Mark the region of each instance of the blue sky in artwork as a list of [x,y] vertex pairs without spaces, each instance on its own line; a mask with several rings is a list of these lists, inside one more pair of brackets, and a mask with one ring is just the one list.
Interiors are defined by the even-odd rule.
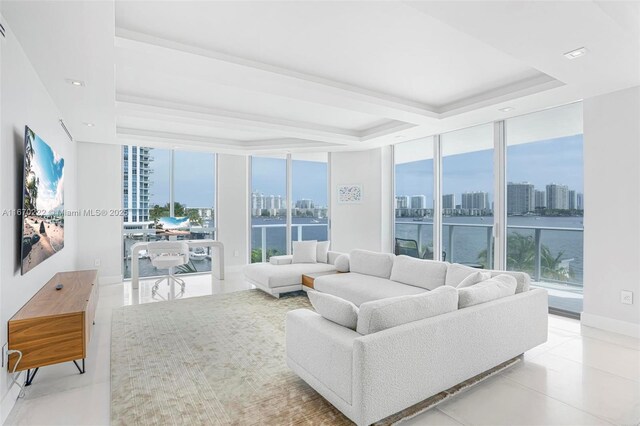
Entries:
[[32,145],[34,153],[34,157],[32,161],[32,169],[39,181],[38,188],[38,196],[36,208],[42,210],[49,212],[62,210],[64,207],[64,196],[63,192],[64,174],[64,159],[57,154],[49,145],[42,140],[39,136],[35,135]]

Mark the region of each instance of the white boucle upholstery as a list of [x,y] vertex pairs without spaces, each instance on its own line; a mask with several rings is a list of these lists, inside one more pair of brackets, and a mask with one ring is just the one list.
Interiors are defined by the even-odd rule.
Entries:
[[457,310],[458,306],[458,292],[455,288],[448,286],[442,286],[434,290],[416,295],[394,297],[361,304],[357,320],[357,332],[364,335],[374,333],[404,324]]
[[546,341],[548,313],[547,292],[542,289],[534,289],[524,293],[398,326],[363,336],[329,321],[309,310],[299,310],[288,313],[286,321],[286,341],[287,363],[295,372],[337,408],[358,425],[368,425],[411,406],[508,360]]
[[390,277],[391,280],[405,284],[421,287],[430,290],[434,289],[445,284],[445,279],[447,271],[447,263],[437,261],[418,259],[403,255],[395,257]]
[[460,309],[475,305],[484,303],[501,298],[516,294],[515,293],[517,285],[515,278],[505,274],[501,274],[484,281],[480,282],[469,287],[458,289],[459,297],[458,304]]
[[328,253],[328,263],[333,264],[335,265],[336,261],[336,260],[339,256],[343,255],[343,253],[329,250]]
[[349,273],[335,274],[317,277],[314,282],[314,288],[318,291],[335,295],[351,302],[358,306],[365,302],[403,295],[419,294],[428,291],[422,288],[411,286],[399,283],[382,278],[351,272]]
[[307,309],[299,309],[288,312],[286,318],[286,351],[287,359],[293,361],[317,380],[323,383],[336,395],[348,404],[352,404],[352,366],[353,343],[360,335],[354,331],[327,320],[318,314]]
[[456,287],[468,276],[473,274],[479,270],[468,266],[456,263],[452,263],[448,265],[446,275],[445,284],[451,286]]
[[328,263],[328,254],[330,243],[330,241],[318,241],[316,247],[316,261],[319,263]]
[[321,316],[342,326],[350,329],[355,330],[358,322],[358,315],[359,309],[352,303],[346,300],[330,294],[313,291],[309,291],[308,297],[313,307]]
[[256,263],[245,266],[243,270],[245,277],[255,283],[268,288],[275,288],[302,284],[302,274],[331,271],[335,270],[334,265],[318,263],[311,264],[307,263],[297,264],[275,265],[268,263]]
[[516,279],[517,283],[516,294],[530,290],[530,278],[528,274],[523,272],[491,270],[481,270],[464,265],[454,263],[448,265],[445,283],[447,285],[457,287],[466,277],[479,271],[486,272],[490,272],[492,277],[497,275],[504,274],[512,276]]
[[503,274],[511,276],[515,278],[517,286],[516,289],[516,294],[524,292],[529,291],[530,287],[530,276],[526,273],[522,272],[508,271],[490,270],[492,277]]
[[468,276],[461,282],[457,286],[458,289],[468,287],[491,278],[491,272],[487,271],[477,271],[472,274]]
[[291,255],[282,255],[278,256],[271,256],[269,260],[269,263],[273,265],[282,265],[291,264],[292,262],[293,256]]
[[365,250],[352,250],[349,255],[349,262],[350,272],[354,272],[387,279],[390,277],[394,261],[395,255],[390,253],[382,253]]
[[294,241],[292,244],[292,250],[293,254],[292,263],[317,263],[317,240],[310,240],[308,241]]
[[342,254],[336,258],[335,263],[334,262],[337,271],[340,272],[349,272],[350,268],[349,261],[349,256],[346,254]]

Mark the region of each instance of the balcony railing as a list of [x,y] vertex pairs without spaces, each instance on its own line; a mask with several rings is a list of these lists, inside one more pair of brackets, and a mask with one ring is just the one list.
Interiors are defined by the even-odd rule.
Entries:
[[[559,270],[567,270],[566,277],[552,277],[545,273],[542,260],[552,252],[557,256],[562,249],[558,249],[559,242],[544,244],[545,237],[551,237],[560,233],[579,233],[582,238],[583,228],[556,227],[546,226],[524,226],[508,225],[507,230],[509,235],[519,234],[526,239],[530,239],[527,244],[531,243],[532,267],[528,272],[534,282],[558,283],[582,288],[582,260],[577,261],[573,258],[557,259]],[[484,267],[488,267],[493,264],[493,224],[451,223],[443,223],[443,243],[446,260],[450,262],[471,263]],[[433,222],[396,222],[397,236],[416,240],[420,254],[428,249],[432,240],[432,232]],[[514,255],[515,248],[510,248],[508,243],[507,256]],[[572,269],[568,265],[572,262],[578,263]],[[403,231],[400,236],[397,230],[401,227]],[[574,275],[568,273],[569,269],[574,271]],[[415,231],[408,230],[415,227]],[[561,244],[566,246],[571,244]]]
[[[286,230],[286,224],[282,223],[283,224],[266,224],[252,225],[252,229],[260,229],[260,237],[261,261],[264,262],[268,261],[268,250],[269,248],[267,242],[267,233],[269,229],[279,229]],[[295,241],[303,241],[303,230],[306,228],[314,228],[323,227],[327,228],[328,233],[328,224],[324,223],[317,224],[314,223],[310,224],[292,224],[292,240],[295,234]],[[286,235],[281,245],[286,248]],[[251,247],[254,249],[257,247]]]

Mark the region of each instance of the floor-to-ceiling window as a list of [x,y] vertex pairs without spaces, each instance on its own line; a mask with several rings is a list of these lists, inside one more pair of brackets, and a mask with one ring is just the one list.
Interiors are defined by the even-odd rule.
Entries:
[[395,172],[395,225],[394,248],[395,253],[426,259],[434,259],[433,243],[434,181],[434,144],[432,136],[395,145],[394,150]]
[[[190,217],[189,229],[174,238],[179,239],[215,238],[215,153],[176,151],[147,147],[123,146],[123,208],[124,212],[123,225],[123,270],[125,278],[131,278],[131,246],[137,242],[162,240],[170,238],[156,230],[156,224],[159,219],[165,217]],[[202,272],[211,270],[211,253],[192,250],[189,264],[176,270],[176,273]],[[140,278],[162,275],[168,271],[158,270],[152,265],[147,254],[143,249],[138,256]]]
[[287,241],[316,240],[320,241],[329,239],[328,176],[328,154],[301,153],[278,156],[251,156],[251,192],[250,196],[251,222],[251,263],[268,261],[270,257],[289,253]]
[[328,153],[323,153],[299,153],[291,155],[292,203],[292,209],[291,213],[292,219],[291,237],[293,241],[310,240],[325,241],[329,239],[328,218],[328,188],[327,184],[328,174]]
[[549,304],[551,308],[574,313],[582,312],[583,258],[583,214],[584,210],[583,165],[582,103],[577,103],[509,119],[505,121],[507,150],[506,160],[507,180],[506,200],[508,233],[507,238],[507,269],[528,272],[535,285],[546,287],[549,292]]
[[444,257],[447,261],[487,268],[493,265],[492,231],[493,227],[494,147],[493,124],[486,124],[447,133],[441,135],[442,170],[442,244]]
[[254,155],[251,159],[251,192],[250,196],[251,222],[251,263],[267,261],[271,256],[287,254],[287,236],[287,156],[259,157]]

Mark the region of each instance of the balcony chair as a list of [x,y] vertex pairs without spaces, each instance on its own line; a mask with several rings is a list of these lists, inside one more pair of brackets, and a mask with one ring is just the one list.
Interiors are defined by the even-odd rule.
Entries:
[[[405,255],[417,258],[428,259],[433,259],[433,253],[427,248],[421,257],[419,252],[418,241],[410,239],[395,238],[395,255]],[[446,253],[444,250],[442,253],[442,261],[446,261]]]
[[185,287],[185,281],[174,275],[173,268],[189,263],[189,247],[187,243],[179,241],[160,241],[147,243],[147,252],[151,261],[152,265],[158,269],[168,269],[168,275],[161,278],[156,281],[152,289],[152,295],[155,296],[158,290],[160,283],[166,279],[169,286],[173,282],[179,284],[183,294]]

